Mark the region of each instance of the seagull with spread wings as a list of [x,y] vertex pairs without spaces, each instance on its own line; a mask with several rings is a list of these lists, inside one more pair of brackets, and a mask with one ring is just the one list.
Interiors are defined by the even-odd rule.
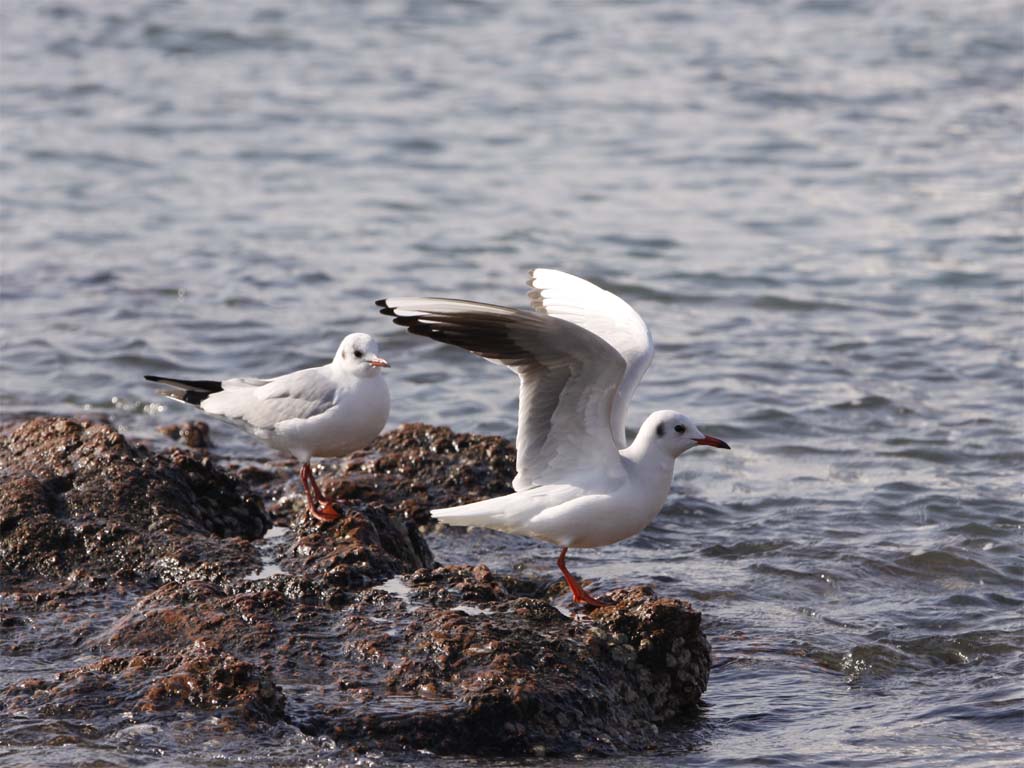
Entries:
[[703,433],[688,416],[669,410],[656,411],[645,420],[633,442],[627,446],[625,424],[630,397],[653,359],[653,341],[645,322],[624,300],[578,277],[552,269],[533,269],[529,281],[532,312],[494,305],[447,298],[386,298],[377,302],[382,312],[413,333],[463,348],[488,360],[512,368],[520,377],[516,475],[511,494],[453,508],[432,510],[432,516],[450,525],[478,526],[539,539],[562,547],[557,563],[576,601],[596,606],[606,604],[590,595],[567,569],[564,559],[569,548],[604,546],[637,534],[653,520],[667,499],[676,457],[699,444],[728,449],[726,442]]

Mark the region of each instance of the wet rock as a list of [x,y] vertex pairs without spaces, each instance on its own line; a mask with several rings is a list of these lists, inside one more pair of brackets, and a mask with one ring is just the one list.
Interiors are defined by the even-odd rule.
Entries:
[[280,638],[277,622],[290,614],[289,602],[282,593],[274,590],[229,594],[215,585],[201,581],[190,581],[182,584],[166,584],[139,600],[99,638],[98,650],[106,651],[111,648],[134,651],[158,649],[172,636],[179,645],[210,645],[250,657],[273,646]]
[[420,524],[430,523],[429,511],[434,508],[453,506],[512,492],[511,482],[515,474],[515,448],[510,442],[500,437],[455,433],[449,428],[423,424],[406,424],[377,438],[369,448],[352,456],[351,463],[357,470],[349,473],[349,486],[336,486],[342,496],[371,494],[396,511]]
[[378,501],[349,505],[340,519],[328,526],[304,526],[297,535],[295,548],[283,555],[280,561],[281,567],[291,575],[285,578],[285,588],[294,596],[313,597],[332,606],[347,601],[349,593],[378,583],[396,574],[432,565],[433,558],[415,523],[396,515],[390,515]]
[[615,605],[590,612],[590,619],[636,650],[638,663],[645,671],[646,681],[638,689],[652,712],[660,713],[660,719],[668,720],[692,710],[706,688],[710,671],[711,653],[710,645],[700,628],[702,616],[687,603],[669,599],[658,599],[651,587],[613,590],[608,596]]
[[248,725],[285,719],[285,696],[269,672],[218,650],[202,646],[195,646],[175,660],[175,667],[165,671],[148,686],[137,707],[142,713],[169,709],[188,708],[216,711],[221,720]]
[[62,579],[78,569],[128,580],[167,580],[195,570],[205,578],[228,578],[230,574],[252,569],[258,561],[251,546],[227,538],[253,539],[263,535],[270,523],[260,500],[235,479],[218,470],[211,460],[177,449],[156,456],[140,445],[130,443],[108,424],[59,418],[40,418],[15,425],[0,436],[0,569],[19,579],[43,576]]
[[542,587],[537,582],[513,576],[495,574],[484,563],[473,566],[444,566],[419,570],[410,575],[407,580],[411,596],[418,602],[423,602],[438,607],[451,607],[457,604],[469,605],[494,603],[521,597],[543,597]]
[[[343,498],[341,519],[326,525],[304,520],[282,488],[295,480],[290,462],[271,463],[226,474],[208,457],[177,448],[157,454],[127,440],[107,425],[66,419],[40,419],[13,426],[0,439],[0,656],[32,660],[32,674],[0,671],[0,715],[79,722],[98,738],[118,739],[127,718],[179,742],[213,732],[294,729],[356,751],[426,749],[436,753],[506,755],[606,753],[655,747],[660,727],[692,714],[707,683],[711,656],[698,613],[679,601],[659,598],[646,586],[614,591],[610,607],[564,610],[568,599],[558,592],[553,605],[547,585],[506,572],[501,563],[437,566],[417,526],[429,509],[510,491],[515,455],[507,441],[414,424],[383,436],[344,471],[321,467],[321,486]],[[270,522],[257,493],[286,527],[260,541]]]
[[[434,524],[429,515],[430,509],[457,505],[512,492],[511,482],[515,474],[515,447],[502,437],[456,433],[449,428],[423,424],[406,424],[380,436],[366,449],[339,460],[314,463],[313,467],[318,483],[339,511],[361,511],[368,506],[379,505],[393,517],[398,516],[422,526]],[[295,518],[304,516],[304,501],[297,478],[297,466],[293,460],[277,460],[258,466],[233,467],[233,471],[267,500],[276,523],[285,524]],[[289,495],[281,492],[286,486],[293,490]]]
[[106,657],[94,663],[60,673],[50,680],[29,678],[5,690],[3,708],[11,717],[33,713],[63,718],[74,718],[94,723],[116,721],[131,712],[135,717],[182,709],[212,711],[228,728],[246,728],[284,719],[286,699],[269,672],[206,645],[196,645],[170,655],[148,652],[132,656]]
[[191,421],[178,424],[165,425],[157,427],[157,431],[175,441],[180,441],[192,448],[209,448],[213,445],[210,435],[209,425],[202,421]]
[[[681,601],[656,599],[648,588],[613,591],[614,605],[594,610],[584,617],[569,618],[545,600],[514,596],[526,584],[512,581],[513,595],[496,586],[502,579],[484,580],[495,585],[494,591],[474,605],[456,604],[451,609],[418,608],[403,629],[400,657],[390,659],[385,650],[381,662],[387,669],[385,688],[399,694],[400,707],[383,702],[353,717],[350,710],[337,710],[332,736],[356,730],[384,745],[396,740],[404,746],[448,753],[523,754],[609,753],[655,746],[659,725],[694,712],[707,683],[711,651],[700,629],[701,616]],[[442,591],[472,583],[470,574],[441,569],[435,574],[418,572],[410,582]],[[409,696],[420,700],[420,707],[409,707]]]

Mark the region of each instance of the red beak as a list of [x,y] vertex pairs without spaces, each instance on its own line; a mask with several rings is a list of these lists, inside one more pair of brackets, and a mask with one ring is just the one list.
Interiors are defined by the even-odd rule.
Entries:
[[368,361],[369,365],[373,367],[382,368],[387,367],[391,367],[387,361],[379,357]]
[[699,445],[703,445],[730,450],[730,446],[724,441],[718,438],[706,435],[703,438],[695,440],[695,443]]

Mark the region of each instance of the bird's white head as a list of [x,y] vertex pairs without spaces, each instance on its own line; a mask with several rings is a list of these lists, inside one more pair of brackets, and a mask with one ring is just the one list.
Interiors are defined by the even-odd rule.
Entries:
[[703,445],[726,449],[731,448],[725,441],[705,434],[699,429],[694,421],[685,415],[674,411],[665,410],[652,413],[644,422],[638,435],[638,440],[642,438],[650,450],[662,451],[673,458],[696,446]]
[[389,363],[378,355],[378,345],[376,340],[368,334],[362,333],[353,333],[346,336],[342,341],[334,358],[333,364],[351,374],[358,376],[370,376],[379,374],[381,368],[391,367]]

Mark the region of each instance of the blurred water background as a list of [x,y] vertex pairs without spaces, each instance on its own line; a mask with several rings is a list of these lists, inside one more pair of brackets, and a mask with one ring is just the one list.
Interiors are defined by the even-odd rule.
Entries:
[[[6,0],[1,6],[2,416],[61,413],[103,415],[134,437],[157,439],[155,427],[193,415],[159,399],[141,377],[154,372],[191,377],[278,373],[329,359],[344,332],[374,332],[392,363],[393,424],[416,420],[512,436],[515,428],[515,377],[462,352],[410,336],[377,315],[372,301],[384,295],[449,295],[524,306],[527,268],[552,265],[591,279],[631,301],[653,329],[658,355],[633,404],[631,427],[656,407],[681,409],[732,444],[733,452],[693,451],[678,463],[674,492],[657,522],[633,540],[573,556],[573,567],[600,589],[646,581],[701,608],[717,659],[700,719],[669,733],[657,754],[601,760],[599,765],[765,765],[994,766],[1018,764],[1024,715],[1022,640],[1022,202],[1024,7],[1018,2],[824,0],[655,2],[340,1]],[[44,726],[0,738],[9,765],[338,765],[348,760],[322,740],[273,738],[207,746],[159,740],[123,749],[111,734],[54,735]],[[437,556],[556,575],[550,546],[478,531],[434,536]],[[270,455],[239,432],[215,424],[216,456],[245,461]],[[365,766],[431,763],[428,755],[366,756]]]

